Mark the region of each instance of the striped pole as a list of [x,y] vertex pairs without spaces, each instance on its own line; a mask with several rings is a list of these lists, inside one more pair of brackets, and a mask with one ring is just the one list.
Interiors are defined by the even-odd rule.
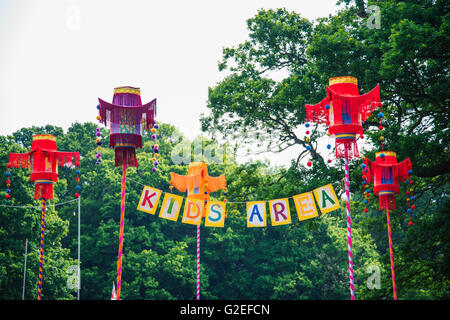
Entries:
[[389,247],[390,251],[390,259],[392,276],[393,290],[394,300],[397,300],[397,294],[395,278],[394,265],[393,253],[392,242],[391,230],[390,221],[390,217],[388,203],[386,203],[387,224],[388,228]]
[[348,156],[348,152],[346,147],[345,149],[345,185],[346,199],[347,221],[348,247],[349,265],[349,272],[350,288],[351,300],[355,300],[354,281],[353,265],[352,242],[351,220],[350,199],[350,180],[349,175]]
[[196,296],[196,300],[200,300],[200,225],[197,225],[197,279]]
[[44,235],[45,229],[45,207],[46,201],[44,197],[42,200],[42,205],[41,224],[41,228],[40,249],[40,255],[39,270],[38,291],[38,300],[42,300],[42,289],[43,269],[44,249],[44,239],[45,233]]
[[126,172],[127,166],[126,159],[124,156],[123,163],[122,181],[121,190],[121,213],[120,222],[119,245],[118,255],[117,272],[117,291],[116,295],[117,299],[115,300],[120,300],[121,287],[122,265],[123,240],[124,226],[125,201],[126,183]]

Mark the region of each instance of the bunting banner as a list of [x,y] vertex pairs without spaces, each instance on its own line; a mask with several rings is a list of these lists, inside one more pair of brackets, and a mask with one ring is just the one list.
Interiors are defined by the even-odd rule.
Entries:
[[181,211],[183,208],[181,222],[194,225],[201,225],[204,216],[204,225],[208,227],[224,227],[226,215],[226,205],[237,203],[246,203],[246,215],[247,227],[265,227],[268,225],[267,210],[269,215],[272,226],[277,226],[291,224],[292,220],[289,203],[289,199],[293,200],[299,221],[310,219],[319,216],[319,211],[324,215],[340,208],[339,200],[331,183],[311,191],[296,195],[292,197],[268,200],[240,202],[210,201],[204,201],[200,199],[190,198],[185,198],[181,196],[170,193],[166,193],[158,189],[143,185],[144,187],[137,208],[140,211],[155,215],[161,195],[165,193],[162,203],[159,210],[159,218],[161,218],[173,221],[177,221]]

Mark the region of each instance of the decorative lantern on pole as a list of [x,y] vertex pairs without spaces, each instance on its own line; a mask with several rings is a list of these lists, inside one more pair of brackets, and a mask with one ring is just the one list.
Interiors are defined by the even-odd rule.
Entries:
[[[397,300],[397,294],[395,278],[393,253],[390,220],[390,210],[395,210],[395,194],[399,194],[399,179],[409,183],[409,176],[412,172],[412,165],[409,158],[399,163],[397,163],[396,153],[391,151],[381,151],[376,153],[375,158],[375,162],[373,162],[366,157],[362,166],[363,172],[363,184],[368,185],[373,179],[374,187],[373,193],[379,197],[379,210],[386,210],[389,244],[391,268],[393,287],[394,300]],[[366,190],[366,195],[370,193],[370,191]]]
[[[123,242],[124,220],[126,185],[126,173],[127,167],[138,167],[138,164],[135,152],[135,148],[142,148],[142,138],[143,130],[151,130],[155,132],[158,127],[155,123],[156,109],[156,98],[150,102],[142,105],[139,88],[126,86],[114,88],[113,103],[109,103],[99,98],[99,114],[96,118],[106,126],[110,128],[110,147],[115,149],[115,167],[122,166],[121,203],[121,210],[119,240],[118,262],[117,267],[117,300],[120,300],[121,288],[122,262]],[[100,130],[98,127],[97,132],[97,143],[99,152],[97,154],[97,163],[99,163],[101,152]],[[156,171],[157,162],[156,158],[159,152],[157,143],[153,147],[155,161],[153,171]],[[153,138],[156,140],[156,133]]]
[[[205,209],[208,201],[210,200],[210,193],[223,189],[226,197],[226,183],[225,176],[213,177],[209,176],[206,162],[190,162],[187,176],[177,174],[172,172],[171,173],[170,189],[175,188],[182,192],[187,192],[187,198],[203,200],[204,202],[204,207],[202,211],[202,217],[205,217],[206,213]],[[197,226],[197,276],[196,299],[200,301],[200,223]],[[223,202],[227,202],[226,198]]]
[[345,163],[345,182],[347,218],[348,244],[350,289],[351,300],[355,300],[353,266],[351,221],[349,181],[349,170],[348,161],[359,156],[356,139],[358,135],[362,138],[363,134],[362,124],[368,118],[375,107],[381,107],[380,96],[380,89],[379,85],[366,94],[360,95],[356,78],[349,76],[329,78],[329,85],[326,89],[327,95],[323,100],[314,105],[306,104],[307,127],[310,122],[327,125],[329,135],[334,136],[335,140],[336,158],[340,158],[344,157]]
[[[56,138],[52,135],[47,134],[35,135],[34,134],[31,149],[28,153],[21,154],[17,153],[10,153],[7,168],[30,168],[31,172],[29,180],[35,183],[35,192],[34,199],[42,199],[41,226],[40,255],[38,290],[38,300],[42,299],[43,262],[44,256],[45,217],[46,204],[46,200],[53,199],[53,183],[58,181],[58,166],[79,166],[79,152],[65,152],[57,151]],[[77,190],[74,197],[79,198],[79,168],[76,171]],[[9,201],[11,197],[11,191],[8,185],[8,191],[6,197]],[[10,185],[10,178],[11,174],[9,169],[6,174]]]

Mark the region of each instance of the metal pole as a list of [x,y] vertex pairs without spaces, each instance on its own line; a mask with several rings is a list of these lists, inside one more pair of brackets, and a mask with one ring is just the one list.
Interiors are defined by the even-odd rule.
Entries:
[[394,264],[393,251],[392,239],[391,230],[390,219],[389,206],[388,201],[386,201],[386,205],[387,223],[388,230],[389,246],[390,254],[391,270],[392,276],[393,290],[394,300],[397,300],[397,292],[395,278]]
[[197,225],[197,277],[196,296],[196,300],[200,300],[200,225]]
[[77,300],[80,300],[81,278],[80,261],[80,219],[81,221],[80,214],[80,199],[81,197],[79,195],[78,200],[78,271],[78,281],[77,296]]
[[25,294],[26,279],[26,275],[27,259],[27,251],[28,243],[28,239],[26,239],[25,253],[24,268],[23,286],[22,299],[23,300],[24,300]]

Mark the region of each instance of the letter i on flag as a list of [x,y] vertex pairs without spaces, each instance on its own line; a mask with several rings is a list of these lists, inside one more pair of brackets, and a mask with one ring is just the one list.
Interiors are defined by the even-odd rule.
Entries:
[[162,218],[174,221],[177,221],[179,214],[183,201],[183,197],[177,195],[171,194],[166,193],[163,200],[163,203],[160,210],[159,217]]

